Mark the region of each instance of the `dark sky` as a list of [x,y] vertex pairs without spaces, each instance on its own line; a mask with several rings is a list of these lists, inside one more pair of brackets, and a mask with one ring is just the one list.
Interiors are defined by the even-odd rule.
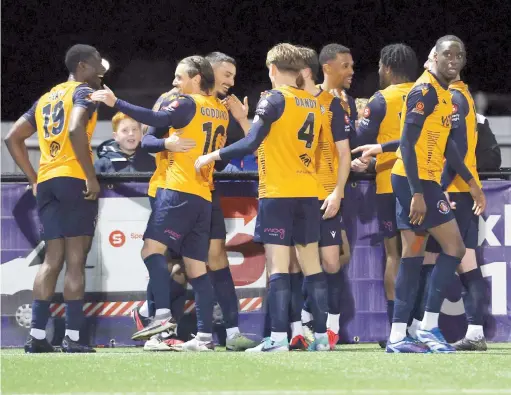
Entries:
[[[134,88],[149,85],[153,89],[144,95],[124,94],[124,98],[149,107],[161,92],[168,89],[172,80],[174,63],[182,57],[219,50],[236,58],[239,65],[234,93],[249,96],[252,109],[261,90],[270,87],[264,62],[267,50],[274,44],[284,41],[311,46],[318,50],[326,43],[337,42],[351,48],[356,65],[355,81],[350,92],[354,97],[369,97],[378,87],[376,73],[380,50],[384,45],[403,41],[415,49],[422,64],[436,39],[445,34],[455,34],[465,41],[469,60],[463,75],[474,90],[499,93],[511,93],[511,2],[507,0],[485,1],[443,1],[435,8],[435,1],[379,0],[339,0],[326,3],[311,1],[205,1],[110,1],[23,0],[2,2],[2,120],[15,120],[44,92],[67,78],[63,60],[66,50],[76,42],[94,45],[113,66],[105,81],[114,90]],[[127,67],[133,60],[169,61],[171,66],[163,78],[155,83],[151,66],[135,72],[128,72]],[[103,119],[111,114],[103,108],[99,116]]]

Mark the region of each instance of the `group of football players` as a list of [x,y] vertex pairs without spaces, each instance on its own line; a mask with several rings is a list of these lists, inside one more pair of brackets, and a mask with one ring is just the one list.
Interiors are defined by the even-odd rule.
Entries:
[[[342,220],[342,199],[350,171],[362,172],[373,169],[376,173],[377,212],[386,250],[385,287],[391,331],[386,347],[387,352],[421,353],[487,349],[482,328],[483,279],[473,253],[477,243],[477,217],[486,206],[476,168],[475,149],[477,138],[475,107],[467,86],[459,78],[466,61],[465,45],[457,36],[444,36],[437,41],[418,80],[418,63],[414,50],[405,44],[390,44],[381,50],[379,69],[381,89],[369,100],[359,121],[354,100],[345,93],[352,81],[354,64],[349,48],[338,44],[327,44],[318,54],[311,48],[282,43],[271,48],[265,59],[273,89],[262,93],[251,125],[248,119],[248,102],[228,94],[236,75],[235,59],[220,52],[181,59],[175,70],[174,89],[161,95],[151,110],[121,100],[100,81],[107,68],[96,48],[78,43],[65,54],[69,79],[42,96],[14,125],[6,139],[11,154],[28,179],[36,198],[47,253],[34,282],[33,318],[25,352],[54,352],[47,340],[45,329],[57,278],[66,260],[64,295],[66,306],[66,332],[61,349],[66,352],[95,352],[78,337],[83,320],[84,268],[96,224],[100,188],[92,163],[90,143],[97,116],[99,101],[148,126],[141,147],[156,155],[156,169],[148,187],[151,209],[141,254],[149,274],[146,303],[132,312],[138,329],[132,339],[145,341],[144,350],[214,351],[212,334],[214,301],[218,301],[224,317],[227,350],[248,352],[301,350],[330,351],[339,342],[339,322],[341,313],[342,267],[350,260],[350,248]],[[254,240],[264,245],[268,277],[268,334],[259,345],[240,333],[238,322],[238,302],[225,248],[226,230],[218,193],[213,184],[213,171],[222,169],[232,160],[256,152],[259,172],[259,204]],[[466,336],[453,345],[447,343],[437,325],[445,288],[453,281],[457,270],[466,290],[466,306],[469,325]],[[183,314],[187,282],[194,289],[198,334],[186,342],[177,339],[176,328]],[[37,174],[31,164],[23,141],[37,131],[42,157]],[[226,145],[230,135],[245,134],[245,138]]]

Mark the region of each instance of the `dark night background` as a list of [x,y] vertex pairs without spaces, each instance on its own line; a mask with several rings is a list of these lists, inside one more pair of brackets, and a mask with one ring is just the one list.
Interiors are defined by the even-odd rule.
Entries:
[[[414,48],[422,65],[436,39],[445,34],[457,34],[466,44],[469,61],[462,75],[473,91],[507,94],[511,93],[511,4],[510,0],[490,1],[455,1],[353,0],[322,2],[306,1],[174,1],[120,2],[108,0],[100,1],[2,1],[2,120],[15,120],[44,92],[67,78],[63,60],[65,51],[76,42],[94,45],[111,64],[111,69],[104,80],[120,97],[148,107],[152,105],[159,94],[171,86],[176,60],[186,56],[220,50],[236,58],[238,65],[238,74],[233,92],[241,96],[248,95],[253,110],[261,91],[270,87],[264,62],[267,50],[279,41],[311,46],[318,51],[325,43],[336,42],[350,47],[356,64],[354,83],[349,93],[356,97],[368,97],[378,89],[377,69],[380,49],[385,45],[396,42],[405,42]],[[489,114],[500,115],[507,111],[497,105],[488,109]],[[106,119],[112,113],[103,106],[100,110],[100,119]]]

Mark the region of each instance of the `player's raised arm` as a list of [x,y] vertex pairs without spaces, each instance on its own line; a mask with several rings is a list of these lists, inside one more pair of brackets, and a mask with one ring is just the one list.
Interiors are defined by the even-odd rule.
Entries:
[[271,128],[273,122],[280,118],[284,109],[285,100],[281,93],[275,92],[260,100],[256,110],[256,114],[249,132],[246,137],[229,146],[213,152],[207,155],[200,156],[197,160],[195,166],[197,170],[206,165],[214,161],[221,160],[230,160],[236,158],[241,158],[255,151],[267,136]]
[[30,109],[30,110],[17,120],[11,128],[6,137],[5,142],[8,149],[15,162],[27,177],[30,185],[32,186],[34,194],[36,193],[37,174],[30,161],[27,149],[24,141],[36,132],[35,111],[37,105],[37,101]]
[[195,104],[192,99],[185,96],[181,96],[167,107],[159,111],[154,111],[143,107],[137,106],[117,98],[113,92],[105,85],[105,89],[97,91],[92,94],[92,100],[102,102],[110,107],[114,107],[137,121],[150,126],[159,127],[171,127],[180,128],[186,126],[193,117],[195,109]]

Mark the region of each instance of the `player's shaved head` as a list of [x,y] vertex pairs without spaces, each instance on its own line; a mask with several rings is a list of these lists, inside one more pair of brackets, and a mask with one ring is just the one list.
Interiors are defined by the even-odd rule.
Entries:
[[338,54],[349,54],[351,53],[350,49],[342,45],[334,43],[330,43],[332,44],[325,45],[320,52],[319,57],[319,61],[320,65],[323,65],[330,61],[336,60]]
[[177,64],[186,66],[186,72],[189,78],[193,78],[200,74],[200,89],[205,92],[209,93],[214,89],[215,81],[213,69],[209,61],[205,58],[201,56],[195,56],[191,56],[183,59]]
[[297,47],[301,53],[307,69],[308,67],[311,71],[311,77],[314,82],[316,81],[318,76],[320,67],[319,63],[318,56],[315,50],[310,48],[301,46],[297,46]]
[[224,53],[216,51],[217,52],[212,52],[207,55],[206,54],[206,58],[213,66],[217,64],[225,62],[233,65],[236,66],[236,63],[235,59],[229,56]]
[[411,47],[405,44],[398,43],[385,46],[381,51],[380,56],[381,65],[389,68],[395,78],[399,78],[403,82],[409,82],[413,81],[417,78],[418,62],[415,52]]
[[459,44],[463,50],[465,50],[465,46],[463,41],[458,37],[454,35],[447,35],[440,38],[436,41],[435,49],[437,53],[441,50],[443,44],[447,42],[455,42],[459,43]]
[[81,62],[85,62],[97,54],[99,58],[99,53],[95,47],[83,44],[77,44],[70,47],[66,53],[65,60],[66,67],[70,73],[75,73],[79,63]]

